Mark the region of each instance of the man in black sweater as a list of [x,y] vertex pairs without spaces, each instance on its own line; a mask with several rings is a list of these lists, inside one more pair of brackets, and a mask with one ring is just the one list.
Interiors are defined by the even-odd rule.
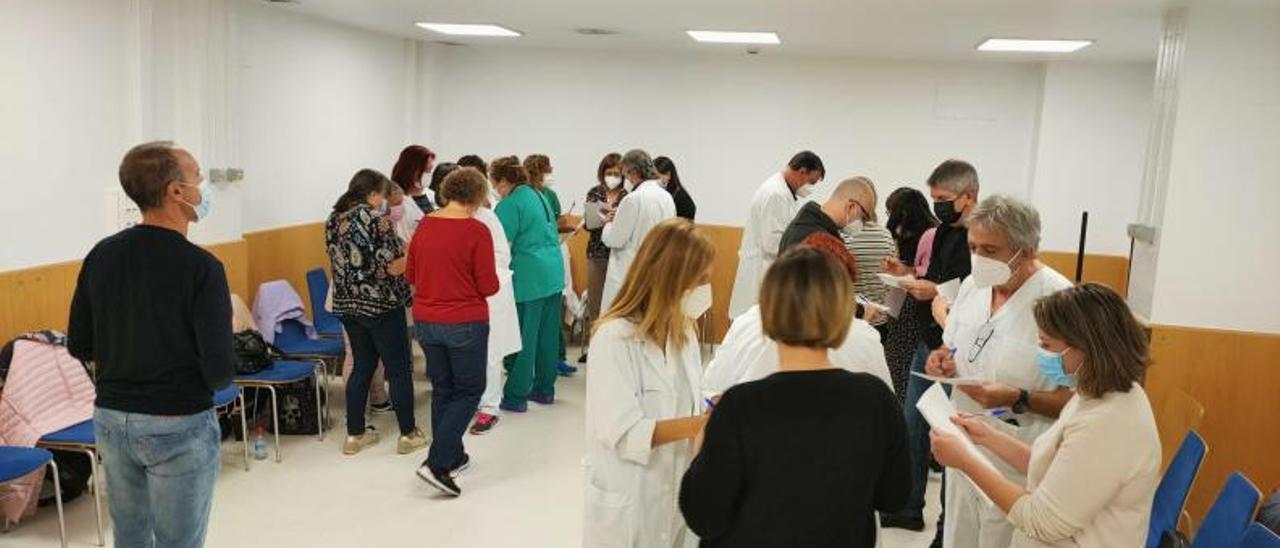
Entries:
[[806,202],[787,227],[780,240],[779,255],[802,242],[810,235],[816,232],[825,232],[837,238],[841,238],[841,231],[855,220],[868,217],[867,213],[861,211],[862,205],[857,201],[859,183],[851,177],[838,184],[827,201],[820,205],[814,202]]
[[[920,304],[915,307],[920,339],[911,367],[911,371],[923,373],[926,359],[931,352],[942,347],[942,328],[933,317],[930,304],[938,294],[936,285],[955,279],[961,280],[969,275],[971,267],[967,235],[966,220],[978,203],[979,182],[975,168],[969,163],[959,160],[947,160],[936,167],[927,182],[933,202],[935,213],[942,223],[937,229],[928,270],[924,277],[903,286]],[[882,526],[903,528],[920,531],[924,528],[923,515],[925,489],[927,482],[931,457],[928,425],[916,408],[916,403],[932,382],[913,376],[909,377],[904,407],[912,465],[913,491],[906,507],[900,514],[882,515]],[[910,268],[890,259],[888,269],[896,275],[910,274]],[[934,545],[940,547],[942,524],[940,518]]]
[[223,266],[214,256],[186,239],[188,224],[206,216],[212,199],[203,188],[199,166],[191,154],[166,142],[142,144],[127,152],[118,171],[123,190],[141,209],[144,222],[100,241],[83,261],[70,311],[68,347],[75,358],[96,363],[97,389],[94,433],[106,473],[116,546],[198,547],[203,544],[219,462],[220,431],[212,409],[212,393],[228,385],[234,373],[229,292]]

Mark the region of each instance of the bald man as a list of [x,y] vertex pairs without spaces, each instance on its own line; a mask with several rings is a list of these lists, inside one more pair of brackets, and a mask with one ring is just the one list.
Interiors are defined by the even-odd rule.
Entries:
[[841,238],[841,232],[856,221],[872,217],[862,204],[862,195],[867,192],[866,179],[862,177],[851,177],[839,183],[827,201],[820,205],[814,202],[806,203],[787,227],[780,241],[779,254],[800,243],[812,233],[820,231],[826,232],[837,238]]

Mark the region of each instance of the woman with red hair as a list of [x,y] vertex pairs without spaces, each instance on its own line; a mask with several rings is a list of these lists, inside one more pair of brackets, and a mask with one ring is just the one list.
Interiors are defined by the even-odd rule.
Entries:
[[431,213],[434,209],[431,199],[426,193],[422,182],[423,176],[433,170],[436,156],[434,152],[422,145],[409,145],[402,150],[392,170],[390,178],[407,194],[411,196],[413,200],[424,213]]

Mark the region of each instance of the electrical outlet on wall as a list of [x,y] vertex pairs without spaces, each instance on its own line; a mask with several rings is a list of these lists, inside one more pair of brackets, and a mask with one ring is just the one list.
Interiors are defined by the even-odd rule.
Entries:
[[214,168],[209,171],[209,179],[211,183],[222,183],[227,182],[227,170],[219,168]]
[[244,180],[244,170],[239,168],[229,168],[226,170],[227,180],[229,182],[238,182]]

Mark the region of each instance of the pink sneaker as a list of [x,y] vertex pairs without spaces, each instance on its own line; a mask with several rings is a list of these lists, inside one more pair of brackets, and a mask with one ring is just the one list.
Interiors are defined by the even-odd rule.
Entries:
[[473,435],[483,435],[493,428],[499,420],[499,417],[491,414],[481,412],[476,415],[475,421],[470,428],[470,433]]

